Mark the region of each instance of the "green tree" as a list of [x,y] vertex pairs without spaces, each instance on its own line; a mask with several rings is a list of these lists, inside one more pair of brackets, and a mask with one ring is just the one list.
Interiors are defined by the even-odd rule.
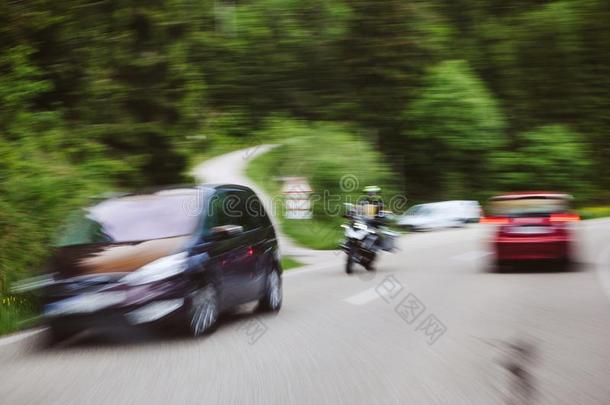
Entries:
[[610,130],[610,120],[607,112],[610,108],[610,98],[606,89],[610,87],[610,33],[610,9],[606,0],[517,0],[509,2],[494,0],[443,0],[441,9],[444,16],[450,21],[454,35],[451,40],[455,54],[467,60],[501,101],[508,120],[508,131],[512,136],[536,127],[561,123],[582,134],[592,152],[586,158],[593,161],[599,174],[594,180],[602,189],[610,187],[610,139],[607,135]]
[[548,125],[517,135],[517,146],[514,150],[498,152],[493,157],[492,171],[496,182],[496,187],[500,190],[551,190],[575,192],[580,201],[590,197],[592,166],[589,158],[590,152],[583,141],[582,136],[563,125]]
[[43,77],[43,72],[32,63],[33,49],[24,45],[18,45],[4,50],[0,55],[0,104],[4,107],[0,113],[0,210],[0,294],[6,293],[11,282],[38,268],[46,254],[49,237],[70,208],[85,201],[86,196],[94,192],[102,180],[98,178],[111,172],[102,159],[96,162],[96,169],[91,165],[76,166],[68,163],[63,146],[67,145],[68,138],[60,115],[51,111],[36,111],[34,107],[37,99],[52,89],[51,83]]
[[352,12],[349,21],[349,29],[342,43],[341,53],[343,61],[338,68],[343,72],[345,92],[346,118],[359,124],[368,131],[370,137],[386,155],[390,157],[396,167],[401,171],[402,156],[397,151],[401,140],[400,131],[404,125],[402,114],[405,106],[413,99],[414,91],[419,87],[427,66],[441,60],[446,44],[449,29],[437,13],[431,2],[410,2],[399,0],[352,0],[348,2]]
[[410,129],[405,134],[406,141],[404,150],[410,187],[407,191],[430,196],[464,197],[484,188],[487,184],[487,173],[490,153],[505,145],[504,132],[504,119],[493,96],[464,60],[444,61],[430,69],[425,79],[425,86],[419,96],[409,107],[406,114]]
[[250,130],[260,126],[266,116],[277,111],[308,119],[333,119],[334,105],[342,101],[341,84],[343,77],[340,67],[342,62],[338,47],[346,32],[346,22],[350,15],[350,10],[343,1],[303,0],[256,0],[243,2],[217,2],[215,9],[215,29],[208,33],[198,35],[193,58],[205,65],[205,77],[209,87],[212,107],[217,111],[235,113],[249,120]]

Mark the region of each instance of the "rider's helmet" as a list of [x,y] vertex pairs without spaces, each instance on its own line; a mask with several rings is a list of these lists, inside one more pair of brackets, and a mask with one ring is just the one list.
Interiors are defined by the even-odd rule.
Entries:
[[379,200],[381,197],[381,188],[377,186],[373,185],[374,186],[366,186],[363,190],[364,193],[366,193],[368,199],[373,201],[375,200]]

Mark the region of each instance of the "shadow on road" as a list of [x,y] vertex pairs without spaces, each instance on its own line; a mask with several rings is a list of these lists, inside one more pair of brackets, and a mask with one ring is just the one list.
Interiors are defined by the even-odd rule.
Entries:
[[554,273],[565,273],[580,272],[586,270],[587,265],[583,263],[571,262],[547,261],[539,260],[541,261],[515,262],[491,263],[487,266],[488,272],[494,273],[513,274]]
[[[111,348],[173,343],[191,343],[205,340],[207,336],[197,337],[191,337],[185,331],[178,328],[172,329],[161,329],[142,327],[122,327],[112,331],[104,330],[87,330],[67,340],[59,342],[52,342],[46,332],[38,339],[35,352],[42,353],[51,353],[56,351],[75,350],[80,350],[88,348]],[[218,322],[217,328],[212,334],[231,328],[236,329],[244,329],[253,320],[260,323],[275,316],[275,314],[262,313],[258,311],[255,304],[245,304],[228,313],[222,315]]]

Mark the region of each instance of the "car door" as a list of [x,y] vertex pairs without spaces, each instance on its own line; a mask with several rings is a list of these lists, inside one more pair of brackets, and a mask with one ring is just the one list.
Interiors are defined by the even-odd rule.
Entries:
[[455,205],[451,203],[441,203],[436,208],[438,220],[438,228],[447,228],[455,226],[456,222],[456,217]]
[[276,254],[277,244],[274,231],[269,218],[259,198],[253,192],[248,190],[245,210],[246,212],[246,225],[249,235],[248,241],[251,246],[253,255],[249,267],[252,292],[257,299],[264,291],[268,272],[273,266],[274,258]]
[[[210,242],[209,252],[211,260],[210,264],[218,270],[222,284],[221,295],[223,303],[227,306],[231,306],[246,302],[251,294],[249,290],[249,275],[244,270],[244,263],[249,252],[244,232],[219,240],[214,240]],[[219,190],[210,198],[208,215],[204,223],[204,235],[209,234],[212,228],[220,226],[235,225],[243,226],[242,221],[242,215],[238,215],[239,211],[234,207],[236,197],[230,190]]]
[[421,211],[420,209],[419,213],[421,220],[420,227],[423,229],[434,229],[437,225],[437,219],[434,210],[429,206],[422,206]]
[[268,220],[257,197],[249,190],[237,189],[227,191],[229,202],[231,208],[229,213],[236,225],[243,226],[243,233],[238,235],[240,247],[235,257],[236,272],[240,273],[240,278],[244,280],[242,293],[245,301],[259,299],[266,277],[265,269],[269,268],[264,264],[264,257],[268,256],[267,251],[264,219]]

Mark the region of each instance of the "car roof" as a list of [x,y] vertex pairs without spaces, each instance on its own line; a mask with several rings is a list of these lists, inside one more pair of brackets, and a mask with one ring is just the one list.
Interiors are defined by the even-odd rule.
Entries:
[[525,192],[515,192],[503,194],[490,198],[491,201],[513,200],[520,199],[533,199],[537,198],[544,199],[562,199],[569,200],[573,199],[573,196],[569,194],[560,192],[529,191]]
[[242,185],[227,183],[218,183],[214,184],[204,184],[200,186],[203,187],[210,188],[218,190],[228,189],[248,191],[252,191],[252,189],[246,186]]
[[213,190],[236,189],[246,191],[252,191],[251,189],[243,185],[231,184],[201,184],[197,185],[189,184],[153,187],[145,188],[129,192],[117,192],[100,194],[92,198],[94,205],[109,200],[133,197],[161,196],[195,193],[200,190]]
[[473,200],[449,200],[447,201],[443,201],[420,204],[423,206],[433,206],[435,207],[447,205],[454,205],[473,204],[477,204],[478,206],[478,202]]

